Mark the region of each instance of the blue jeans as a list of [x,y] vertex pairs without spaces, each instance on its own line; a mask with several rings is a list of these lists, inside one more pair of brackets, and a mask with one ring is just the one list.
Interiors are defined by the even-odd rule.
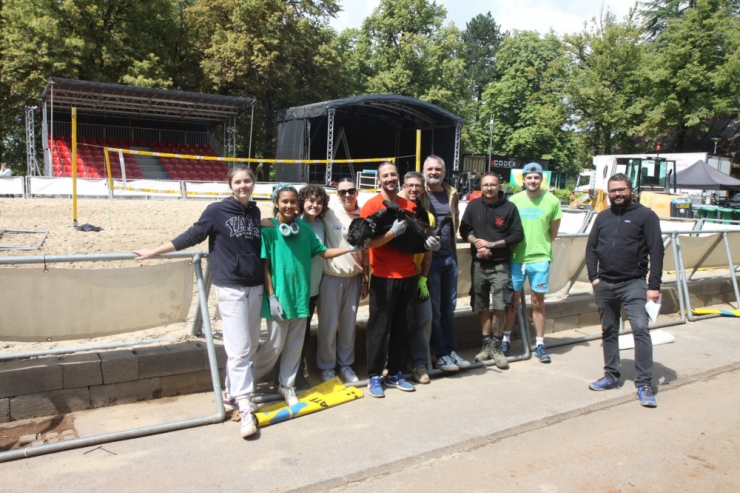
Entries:
[[434,256],[432,262],[428,277],[428,287],[432,304],[432,312],[433,316],[432,327],[431,347],[434,351],[437,357],[446,356],[455,350],[454,337],[454,312],[456,307],[458,274],[458,266],[454,256]]
[[603,353],[604,357],[604,374],[615,381],[619,381],[620,375],[619,367],[620,361],[618,334],[622,305],[624,307],[633,332],[635,347],[635,369],[636,373],[635,386],[651,385],[653,360],[653,352],[652,343],[648,328],[649,321],[645,307],[647,286],[645,279],[637,279],[611,284],[602,280],[594,286],[594,301],[599,308],[602,327]]
[[426,367],[429,351],[430,340],[432,328],[432,307],[431,298],[424,301],[419,301],[414,312],[414,323],[410,331],[409,336],[410,350],[412,366],[415,368],[422,367]]

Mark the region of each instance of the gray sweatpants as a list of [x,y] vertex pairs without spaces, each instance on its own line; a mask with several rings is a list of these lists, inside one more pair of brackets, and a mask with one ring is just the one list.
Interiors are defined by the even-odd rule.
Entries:
[[357,311],[359,303],[362,280],[362,274],[351,277],[341,277],[324,274],[321,283],[318,304],[318,313],[319,321],[317,335],[317,366],[319,370],[330,370],[338,366],[351,366],[355,359],[354,345],[355,341]]
[[258,349],[253,362],[253,374],[255,379],[259,379],[271,371],[280,355],[279,382],[284,387],[294,387],[299,366],[305,333],[306,317],[278,322],[274,320],[267,320],[268,332],[268,339]]

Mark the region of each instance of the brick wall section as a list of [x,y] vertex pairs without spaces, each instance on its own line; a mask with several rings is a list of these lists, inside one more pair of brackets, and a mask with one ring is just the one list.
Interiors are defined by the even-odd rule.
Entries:
[[[189,341],[170,345],[42,358],[18,361],[0,362],[0,422],[65,413],[87,409],[212,390],[212,383],[206,345],[203,341]],[[591,293],[574,295],[562,301],[547,302],[547,318],[546,333],[599,324],[599,318]],[[693,308],[719,304],[734,300],[731,280],[698,280],[690,283]],[[479,347],[481,337],[476,314],[468,311],[456,313],[456,341],[460,349]],[[679,306],[675,287],[670,286],[663,289],[662,313],[677,313]],[[359,323],[356,339],[356,352],[363,355],[365,340],[365,323]],[[308,345],[307,356],[310,371],[315,373],[315,353],[316,343],[314,335]],[[227,360],[223,346],[219,344],[216,348],[218,368],[223,369]],[[223,370],[219,378],[223,385]]]

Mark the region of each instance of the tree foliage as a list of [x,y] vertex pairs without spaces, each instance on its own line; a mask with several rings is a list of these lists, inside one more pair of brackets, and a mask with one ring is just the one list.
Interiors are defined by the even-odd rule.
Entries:
[[465,75],[468,82],[468,89],[473,99],[470,104],[471,108],[467,131],[464,134],[464,147],[466,151],[477,153],[487,153],[489,144],[490,130],[490,120],[482,119],[481,114],[483,88],[488,84],[498,81],[500,75],[496,62],[497,53],[504,38],[509,33],[502,33],[500,28],[489,12],[485,15],[479,14],[466,24],[466,28],[462,33],[463,49],[462,53],[465,64]]
[[740,67],[738,63],[740,48],[740,21],[731,0],[696,0],[694,7],[686,9],[681,17],[667,20],[665,29],[647,47],[649,56],[644,69],[647,82],[645,97],[649,102],[643,122],[638,129],[645,137],[654,141],[674,140],[672,147],[678,151],[687,151],[687,132],[706,129],[710,121],[720,116],[730,116],[740,108]]
[[467,101],[465,96],[466,82],[461,76],[465,64],[460,55],[461,50],[460,31],[453,25],[443,25],[447,11],[442,7],[426,0],[382,0],[372,15],[365,20],[355,42],[354,60],[362,91],[368,93],[388,93],[414,97],[440,106],[457,114],[466,113]]
[[569,55],[569,76],[564,88],[564,95],[570,109],[574,124],[578,131],[575,135],[578,142],[578,151],[577,159],[581,165],[589,164],[589,156],[633,151],[635,144],[632,140],[634,129],[641,121],[644,101],[642,97],[643,85],[641,68],[644,58],[644,47],[640,42],[641,32],[630,16],[625,22],[618,23],[613,14],[607,12],[600,20],[594,19],[581,33],[567,34],[563,37],[565,50]]
[[[341,66],[335,41],[335,33],[327,26],[327,20],[339,10],[335,0],[199,0],[191,13],[194,25],[202,33],[204,46],[201,66],[209,82],[208,90],[224,94],[255,97],[258,103],[256,135],[261,142],[261,153],[266,156],[274,155],[275,123],[275,112],[281,108],[338,97],[343,86],[340,80]],[[268,170],[265,166],[262,171],[264,179],[268,176]]]
[[500,81],[487,85],[483,94],[484,106],[481,111],[483,118],[488,119],[491,115],[495,118],[494,153],[524,157],[548,159],[564,170],[571,170],[573,166],[573,146],[572,131],[567,128],[569,113],[561,95],[566,76],[567,65],[562,44],[558,38],[550,34],[543,36],[533,31],[516,31],[505,39],[498,53],[498,63],[501,70]]
[[[740,0],[648,0],[639,2],[630,15],[620,21],[607,12],[580,31],[560,36],[523,31],[504,33],[490,13],[473,16],[462,31],[446,20],[447,10],[434,0],[382,0],[360,28],[337,33],[327,23],[341,9],[339,0],[0,0],[0,154],[20,171],[25,167],[23,105],[34,104],[50,76],[252,97],[256,98],[254,155],[269,157],[275,153],[275,114],[280,108],[368,93],[391,93],[415,97],[438,105],[464,118],[463,152],[487,153],[490,117],[495,117],[494,153],[549,159],[562,170],[574,172],[597,154],[650,150],[658,142],[671,151],[696,151],[696,136],[721,119],[737,118],[740,100]],[[238,120],[238,152],[246,156],[249,118]],[[740,137],[731,142],[730,150],[740,150]]]

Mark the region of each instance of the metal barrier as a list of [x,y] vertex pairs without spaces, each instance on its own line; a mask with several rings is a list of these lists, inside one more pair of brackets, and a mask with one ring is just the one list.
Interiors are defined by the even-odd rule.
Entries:
[[[678,257],[685,299],[686,315],[690,321],[694,321],[721,316],[716,314],[694,316],[692,312],[691,301],[688,291],[688,282],[701,267],[707,264],[711,267],[718,268],[727,267],[729,271],[729,277],[734,289],[736,307],[740,309],[740,295],[736,275],[736,267],[733,260],[732,250],[740,251],[740,234],[733,234],[729,231],[718,229],[702,230],[702,235],[688,235],[674,234],[673,239],[678,245],[679,253]],[[693,269],[691,275],[687,277],[685,261],[681,244],[682,239],[693,246],[703,245],[705,249],[698,261],[692,261],[688,267]],[[716,251],[720,242],[724,242],[725,248],[724,257]],[[707,245],[707,235],[716,234],[719,236]],[[722,259],[726,259],[726,264]],[[679,269],[677,269],[677,279]]]
[[48,230],[0,230],[0,237],[4,234],[8,233],[11,234],[39,234],[43,235],[37,244],[33,246],[0,245],[0,250],[20,250],[24,251],[39,250],[48,236],[49,232]]
[[[157,258],[192,258],[197,282],[199,307],[206,340],[208,357],[216,404],[216,413],[207,416],[93,436],[9,451],[0,452],[0,462],[2,462],[82,447],[91,446],[121,440],[145,436],[204,425],[222,422],[226,416],[221,390],[220,380],[207,303],[203,273],[201,267],[201,261],[208,253],[204,251],[186,251],[162,255]],[[96,261],[133,260],[137,255],[129,253],[121,254],[87,255],[76,255],[0,258],[0,265],[58,263]],[[39,352],[34,355],[53,354],[54,350],[43,353]],[[107,347],[118,347],[118,345],[110,345]],[[16,354],[11,356],[20,357]]]

